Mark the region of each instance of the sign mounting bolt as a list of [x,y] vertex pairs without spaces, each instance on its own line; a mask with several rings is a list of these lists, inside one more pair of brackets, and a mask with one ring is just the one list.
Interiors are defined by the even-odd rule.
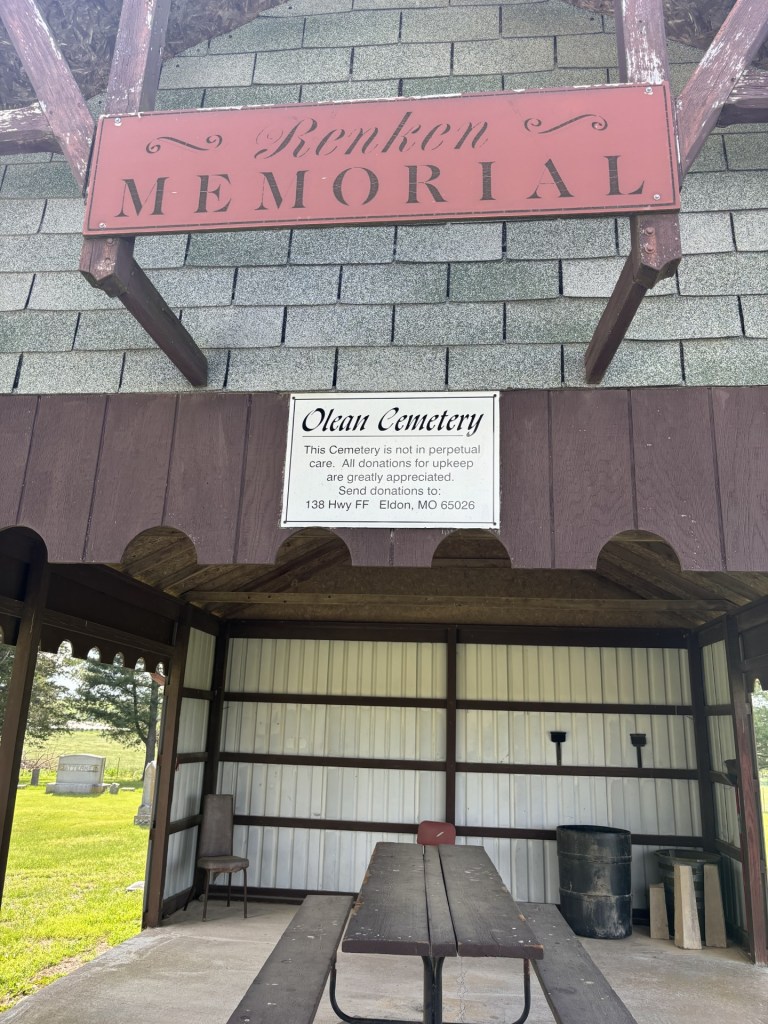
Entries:
[[653,95],[653,91],[652,87],[649,86],[645,88],[645,94],[649,95]]
[[653,200],[659,201],[661,198],[660,194],[654,194],[653,198],[655,199]]
[[119,126],[122,124],[122,120],[119,116],[114,119],[114,125]]

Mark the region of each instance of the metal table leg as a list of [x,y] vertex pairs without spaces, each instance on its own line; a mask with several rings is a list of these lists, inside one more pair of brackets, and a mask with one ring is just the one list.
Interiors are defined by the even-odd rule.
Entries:
[[[434,958],[423,956],[423,1017],[421,1022],[387,1018],[372,1018],[348,1015],[339,1007],[336,997],[336,982],[337,974],[335,957],[331,968],[329,992],[331,1007],[338,1017],[347,1024],[443,1024],[442,999],[442,974],[444,961],[444,957]],[[530,969],[530,960],[524,959],[523,963],[524,979],[524,1004],[522,1013],[513,1024],[523,1024],[529,1015],[531,1004]]]

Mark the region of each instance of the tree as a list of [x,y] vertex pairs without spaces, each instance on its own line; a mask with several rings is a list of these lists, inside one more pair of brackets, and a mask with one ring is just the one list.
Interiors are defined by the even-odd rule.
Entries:
[[756,744],[758,771],[763,772],[768,772],[768,694],[759,689],[753,694],[753,722]]
[[[73,714],[68,688],[58,680],[65,659],[58,655],[40,652],[37,657],[26,732],[26,738],[37,741],[46,741],[54,731],[67,731],[69,722]],[[15,652],[13,647],[2,645],[0,649],[0,728],[4,720],[8,691]]]
[[75,708],[78,719],[99,724],[105,732],[119,739],[127,745],[145,746],[145,765],[154,759],[159,708],[159,687],[150,674],[118,666],[86,660],[78,662],[72,674],[75,685]]

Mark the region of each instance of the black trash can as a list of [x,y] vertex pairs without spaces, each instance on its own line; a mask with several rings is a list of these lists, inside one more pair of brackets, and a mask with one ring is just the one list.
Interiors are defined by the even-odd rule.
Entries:
[[631,833],[626,830],[600,826],[571,825],[558,827],[556,833],[560,883],[560,909],[569,925],[577,935],[594,938],[617,939],[629,936],[632,932],[631,903]]

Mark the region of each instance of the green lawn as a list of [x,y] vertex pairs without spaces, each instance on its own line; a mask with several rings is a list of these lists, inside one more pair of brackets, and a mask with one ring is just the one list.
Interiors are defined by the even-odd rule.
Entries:
[[[148,832],[132,823],[141,799],[140,789],[92,797],[47,795],[41,787],[27,787],[18,791],[4,899],[0,913],[0,1011],[10,1008],[19,998],[56,979],[110,947],[138,933],[140,929],[143,892],[125,892],[127,886],[144,878]],[[71,751],[99,753],[94,744],[77,742]]]
[[[25,757],[44,754],[54,756],[54,768],[50,771],[41,773],[41,781],[55,781],[55,761],[61,754],[90,754],[107,757],[105,775],[105,781],[118,781],[131,785],[140,783],[144,766],[144,747],[128,747],[98,731],[80,730],[75,732],[55,734],[44,743],[38,744],[29,742],[25,743],[24,752]],[[30,772],[21,773],[21,782],[29,781]]]

